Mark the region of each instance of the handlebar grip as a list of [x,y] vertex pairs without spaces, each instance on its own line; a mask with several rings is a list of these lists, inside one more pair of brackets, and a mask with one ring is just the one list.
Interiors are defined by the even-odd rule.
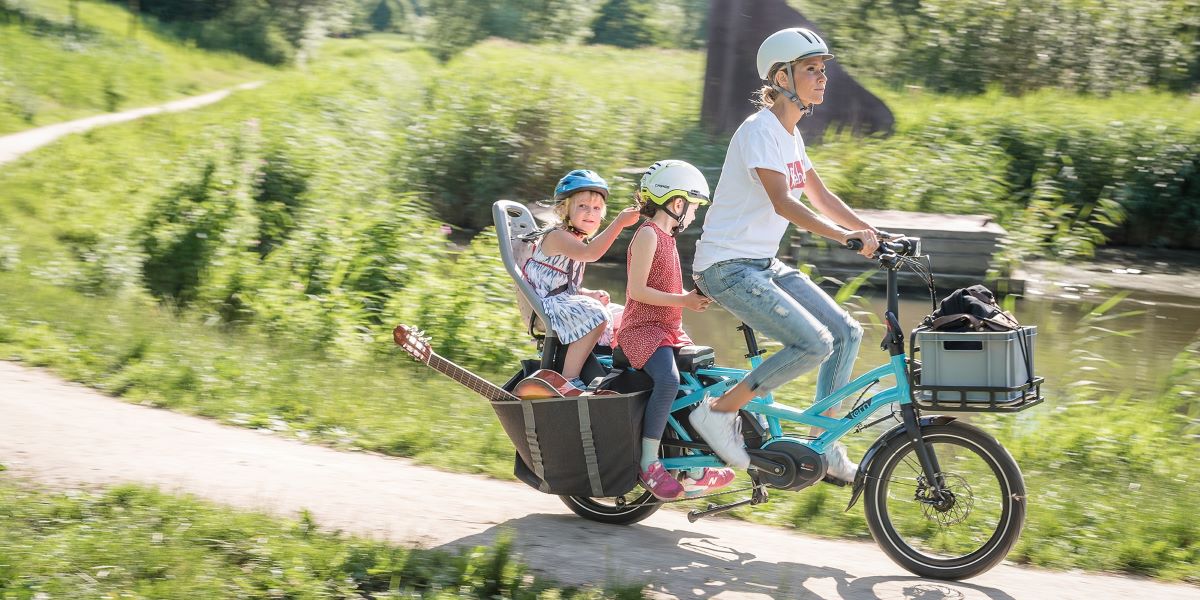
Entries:
[[[894,241],[887,241],[881,240],[875,254],[886,253],[890,253],[905,256],[910,256],[919,254],[919,238],[901,238]],[[862,240],[855,238],[847,240],[844,248],[854,251],[860,251],[863,247]]]

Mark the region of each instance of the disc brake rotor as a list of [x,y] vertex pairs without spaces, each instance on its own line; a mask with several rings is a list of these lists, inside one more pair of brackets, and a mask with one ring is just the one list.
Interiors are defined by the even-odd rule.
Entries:
[[940,500],[933,498],[928,495],[930,491],[923,485],[918,487],[916,495],[926,519],[937,522],[941,527],[947,527],[961,523],[967,519],[972,512],[974,501],[974,496],[971,488],[963,477],[953,474],[943,474],[945,485],[944,491],[949,494],[949,498]]

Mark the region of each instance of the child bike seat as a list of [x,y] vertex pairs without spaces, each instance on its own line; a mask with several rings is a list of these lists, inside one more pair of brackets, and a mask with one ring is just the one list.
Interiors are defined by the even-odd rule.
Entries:
[[[711,347],[699,346],[686,346],[675,349],[676,364],[679,372],[689,372],[694,373],[697,369],[713,367],[715,363],[715,352]],[[614,369],[628,369],[632,367],[622,349],[617,345],[612,351]]]

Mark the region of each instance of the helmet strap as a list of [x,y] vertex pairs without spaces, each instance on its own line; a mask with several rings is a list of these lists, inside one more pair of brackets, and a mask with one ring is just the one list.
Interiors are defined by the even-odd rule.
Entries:
[[786,64],[786,72],[791,90],[782,87],[774,83],[773,78],[771,84],[772,89],[783,95],[787,99],[797,105],[801,111],[801,117],[809,116],[813,113],[814,105],[810,104],[806,105],[799,97],[795,91],[795,84],[793,74],[793,61]]
[[671,236],[675,237],[686,228],[683,226],[684,216],[686,213],[686,206],[687,202],[685,199],[685,212],[678,215],[664,204],[658,207],[675,220],[676,220],[676,225],[672,227]]

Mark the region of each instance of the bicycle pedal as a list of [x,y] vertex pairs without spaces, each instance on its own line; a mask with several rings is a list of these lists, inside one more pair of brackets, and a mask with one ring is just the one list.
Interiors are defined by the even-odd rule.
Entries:
[[823,482],[834,485],[838,487],[845,487],[851,484],[850,482],[846,482],[828,475],[825,475],[822,480]]

